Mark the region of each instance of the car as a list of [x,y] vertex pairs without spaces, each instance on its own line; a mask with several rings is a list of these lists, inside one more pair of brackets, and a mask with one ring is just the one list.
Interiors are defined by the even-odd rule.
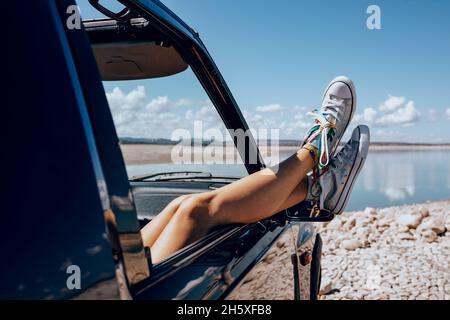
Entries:
[[[205,237],[158,264],[152,264],[151,250],[143,245],[140,229],[155,217],[151,213],[180,195],[208,191],[235,181],[235,177],[219,176],[203,172],[164,172],[129,178],[111,112],[101,80],[119,79],[123,81],[159,77],[169,77],[190,67],[228,129],[248,131],[248,125],[237,103],[197,31],[190,27],[158,0],[124,0],[119,2],[126,8],[117,12],[107,9],[97,0],[90,0],[91,5],[105,15],[105,19],[84,21],[80,28],[69,28],[67,22],[75,2],[71,0],[43,0],[24,4],[17,1],[8,1],[3,5],[8,28],[1,30],[6,49],[4,76],[8,81],[5,94],[3,135],[7,146],[3,149],[4,171],[1,219],[1,299],[133,299],[140,300],[187,299],[225,299],[239,295],[245,284],[282,236],[290,236],[293,244],[288,248],[292,263],[284,265],[292,275],[292,298],[317,300],[321,273],[320,261],[322,252],[320,235],[315,231],[314,224],[334,219],[329,212],[315,210],[310,203],[302,203],[271,218],[254,224],[224,226],[214,229]],[[260,170],[266,166],[255,139],[250,135],[244,146],[235,144],[249,175]],[[256,155],[256,161],[249,161],[249,154]],[[157,55],[156,63],[147,63]]]

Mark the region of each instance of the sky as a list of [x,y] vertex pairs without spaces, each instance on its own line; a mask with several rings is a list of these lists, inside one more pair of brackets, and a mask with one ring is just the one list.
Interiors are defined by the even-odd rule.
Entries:
[[[247,0],[238,2],[226,0],[165,0],[164,3],[190,25],[196,28],[223,75],[251,127],[255,129],[279,129],[282,139],[302,139],[311,122],[305,112],[319,107],[324,89],[335,76],[346,75],[355,82],[358,99],[357,111],[352,126],[362,123],[369,125],[373,141],[450,143],[450,100],[448,96],[450,85],[450,1],[436,0],[357,1]],[[119,135],[139,137],[169,137],[175,128],[192,128],[193,121],[203,119],[207,128],[221,128],[217,114],[191,70],[172,77],[152,80],[104,83]],[[366,22],[370,15],[366,12],[369,5],[377,5],[381,11],[381,30],[368,30]],[[78,0],[84,20],[102,16],[87,5],[87,0]]]

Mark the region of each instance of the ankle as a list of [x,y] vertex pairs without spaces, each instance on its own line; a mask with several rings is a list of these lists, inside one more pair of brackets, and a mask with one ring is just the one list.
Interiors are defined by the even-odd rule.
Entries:
[[309,144],[306,144],[300,149],[308,151],[313,163],[313,169],[317,167],[319,161],[318,154],[318,150],[313,144],[307,143]]

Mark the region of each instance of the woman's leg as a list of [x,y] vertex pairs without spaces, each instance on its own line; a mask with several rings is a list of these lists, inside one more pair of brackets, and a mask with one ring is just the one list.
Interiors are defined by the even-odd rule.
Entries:
[[[185,195],[177,198],[167,205],[164,210],[142,229],[141,231],[144,242],[147,247],[152,247],[155,242],[169,222],[183,201],[193,196],[194,195]],[[303,179],[297,186],[287,199],[275,212],[281,212],[281,211],[292,207],[297,204],[301,202],[306,198],[308,185],[306,179]]]
[[145,246],[149,247],[151,248],[164,229],[170,221],[177,210],[183,201],[187,200],[192,195],[185,195],[177,198],[170,203],[149,223],[141,229],[142,236]]
[[277,213],[290,208],[298,204],[306,199],[308,194],[308,181],[305,177],[297,186],[282,205],[274,212]]
[[264,219],[305,199],[307,191],[306,174],[313,168],[313,160],[308,150],[302,149],[296,154],[280,164],[276,173],[271,169],[266,169],[233,183],[218,190],[198,195],[194,195],[173,204],[153,226],[158,232],[143,231],[144,242],[146,246],[151,246],[153,261],[157,263],[189,244],[203,237],[212,227],[223,224],[244,223],[251,223]]

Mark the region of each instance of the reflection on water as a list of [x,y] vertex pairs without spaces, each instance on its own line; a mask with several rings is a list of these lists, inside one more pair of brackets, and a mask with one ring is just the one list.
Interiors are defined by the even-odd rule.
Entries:
[[442,200],[450,198],[450,167],[449,163],[450,155],[450,151],[446,150],[441,150],[437,151],[425,151],[371,152],[359,179],[357,182],[349,204],[348,210],[359,209],[369,206],[382,207],[438,200]]
[[[364,168],[354,188],[347,210],[358,210],[367,207],[385,207],[389,206],[424,202],[428,201],[450,199],[450,151],[446,150],[438,151],[380,151],[370,152]],[[127,167],[130,176],[142,174],[184,170],[201,171],[208,171],[217,176],[242,176],[247,173],[242,165],[211,165],[205,166],[197,165],[175,166],[171,164],[153,164],[141,166],[131,166]],[[281,158],[286,158],[291,154],[280,154]]]

